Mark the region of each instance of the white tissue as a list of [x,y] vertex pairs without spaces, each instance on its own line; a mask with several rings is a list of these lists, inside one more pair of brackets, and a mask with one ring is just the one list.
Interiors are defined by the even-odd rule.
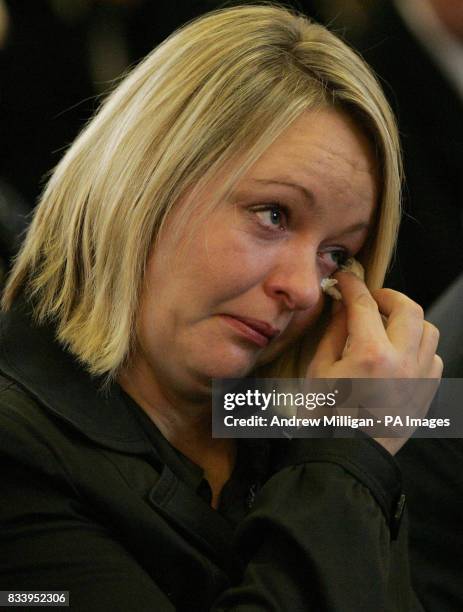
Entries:
[[[337,280],[330,277],[326,277],[321,280],[321,287],[324,292],[329,295],[336,300],[341,300],[342,296],[339,290],[335,286],[338,282]],[[358,261],[353,258],[349,258],[340,268],[340,269],[352,272],[355,275],[362,280],[364,280],[364,268]]]

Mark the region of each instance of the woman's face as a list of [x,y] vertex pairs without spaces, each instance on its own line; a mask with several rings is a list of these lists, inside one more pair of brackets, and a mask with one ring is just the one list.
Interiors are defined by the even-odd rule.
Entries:
[[[194,216],[178,242],[167,229],[148,262],[146,281],[138,321],[138,347],[134,362],[138,373],[167,388],[189,393],[206,388],[211,378],[246,376],[256,365],[272,359],[315,322],[324,304],[320,281],[335,271],[342,260],[358,252],[364,243],[372,220],[377,196],[376,168],[370,144],[348,116],[332,109],[305,113],[284,132],[239,182],[230,197],[198,224]],[[214,182],[204,193],[198,207],[203,209],[214,192]],[[169,222],[183,209],[181,201]]]

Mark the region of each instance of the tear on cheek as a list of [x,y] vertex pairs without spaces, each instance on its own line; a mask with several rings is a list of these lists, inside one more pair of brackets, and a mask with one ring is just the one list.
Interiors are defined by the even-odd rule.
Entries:
[[[341,300],[342,296],[339,290],[335,286],[338,282],[337,280],[330,277],[326,277],[321,280],[321,285],[322,291],[336,300]],[[363,266],[354,258],[349,258],[340,268],[340,269],[351,272],[356,275],[359,279],[363,281],[365,275]]]

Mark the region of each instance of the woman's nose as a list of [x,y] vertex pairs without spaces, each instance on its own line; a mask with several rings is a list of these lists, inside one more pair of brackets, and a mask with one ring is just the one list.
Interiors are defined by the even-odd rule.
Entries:
[[287,309],[292,310],[306,310],[314,307],[319,301],[321,296],[320,275],[317,263],[317,256],[316,252],[310,252],[310,254],[294,253],[294,257],[290,257],[285,261],[280,261],[267,276],[264,286],[265,291],[269,296],[282,302]]

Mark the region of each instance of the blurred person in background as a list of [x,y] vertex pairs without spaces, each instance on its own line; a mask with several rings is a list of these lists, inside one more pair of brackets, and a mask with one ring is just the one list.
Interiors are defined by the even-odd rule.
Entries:
[[339,0],[319,4],[324,6],[323,19],[332,21],[332,26],[357,48],[380,77],[397,116],[402,139],[405,172],[404,213],[401,225],[396,259],[387,280],[388,285],[405,292],[427,309],[463,271],[463,3],[459,0]]

